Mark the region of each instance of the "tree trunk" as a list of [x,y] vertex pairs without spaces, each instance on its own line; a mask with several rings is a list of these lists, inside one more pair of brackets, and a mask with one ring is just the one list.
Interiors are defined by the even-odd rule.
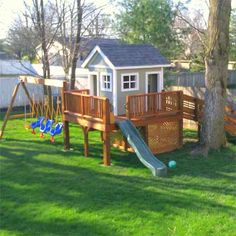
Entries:
[[229,40],[229,24],[231,8],[231,0],[210,0],[210,9],[208,23],[208,42],[206,55],[205,60],[206,71],[205,78],[206,89],[205,98],[205,107],[203,121],[203,126],[201,134],[201,143],[208,149],[218,149],[226,144],[226,140],[224,128],[224,108],[226,97],[226,92],[228,72],[227,68],[228,64]]
[[76,40],[74,48],[72,61],[71,76],[71,83],[70,88],[73,89],[74,89],[75,86],[76,70],[77,63],[79,50],[81,37],[81,30],[82,16],[82,12],[81,1],[79,0],[77,0],[77,23],[76,28],[77,26],[76,35]]
[[[50,66],[48,54],[47,44],[45,30],[45,25],[44,8],[44,4],[43,0],[41,0],[40,3],[40,12],[41,14],[39,20],[41,17],[41,36],[43,55],[43,68],[44,78],[46,79],[50,79]],[[48,96],[49,108],[49,116],[52,117],[52,113],[53,109],[52,104],[52,96],[51,87],[49,86],[45,86],[44,89],[45,94]]]

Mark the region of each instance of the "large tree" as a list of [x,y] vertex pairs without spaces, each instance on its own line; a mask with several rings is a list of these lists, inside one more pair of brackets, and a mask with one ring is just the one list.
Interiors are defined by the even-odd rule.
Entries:
[[236,60],[236,9],[232,9],[230,23],[230,48],[229,59],[232,60]]
[[121,7],[121,13],[116,16],[116,27],[118,35],[125,41],[132,43],[149,43],[159,48],[162,53],[167,56],[175,56],[175,53],[178,48],[177,41],[175,35],[175,31],[173,30],[173,26],[175,15],[175,11],[173,11],[170,1],[156,0],[124,0],[118,3]]
[[213,149],[218,149],[223,146],[226,142],[224,127],[224,109],[226,97],[226,91],[228,72],[227,68],[228,64],[229,48],[229,27],[231,7],[231,0],[210,0],[209,11],[207,38],[207,48],[205,60],[206,71],[205,76],[206,89],[205,100],[205,106],[202,132],[201,137],[202,144],[206,147],[206,150]]

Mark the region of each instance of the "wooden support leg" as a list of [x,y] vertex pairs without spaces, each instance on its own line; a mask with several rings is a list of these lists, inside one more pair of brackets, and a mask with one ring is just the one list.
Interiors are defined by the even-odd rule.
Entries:
[[103,141],[103,131],[100,132],[101,137],[101,141]]
[[63,123],[64,127],[64,148],[65,150],[69,150],[70,148],[69,133],[69,123],[68,121],[64,121]]
[[126,138],[124,137],[123,139],[124,151],[127,151],[128,149],[128,142]]
[[4,133],[5,127],[6,129],[7,122],[9,118],[10,114],[11,111],[16,97],[20,84],[19,82],[15,87],[12,95],[11,101],[6,114],[4,118],[4,119],[1,130],[0,131],[0,139],[2,139]]
[[84,136],[84,156],[87,157],[89,156],[89,149],[88,134],[88,128],[86,127],[82,127],[83,132]]
[[103,163],[105,166],[109,166],[110,164],[110,132],[105,132],[104,130],[103,135],[103,141],[104,139],[103,144]]

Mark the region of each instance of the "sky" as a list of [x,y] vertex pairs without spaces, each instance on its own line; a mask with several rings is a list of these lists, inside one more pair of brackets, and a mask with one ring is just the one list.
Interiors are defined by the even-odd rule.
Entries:
[[[0,39],[5,37],[7,36],[7,32],[17,14],[21,12],[24,8],[23,0],[0,0]],[[106,13],[110,13],[115,11],[115,5],[110,2],[112,1],[108,0],[87,0],[85,1],[92,2],[99,7],[103,5],[103,8]],[[205,11],[205,15],[207,18],[207,3],[206,5],[207,0],[192,0],[189,4],[188,8],[193,10],[201,9],[204,13]],[[236,8],[236,0],[232,0],[232,8]],[[30,2],[30,0],[26,0],[26,2]]]

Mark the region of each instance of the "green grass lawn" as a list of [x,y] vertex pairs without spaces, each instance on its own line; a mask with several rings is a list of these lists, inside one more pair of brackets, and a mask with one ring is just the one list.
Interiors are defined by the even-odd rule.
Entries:
[[159,159],[167,164],[169,160],[173,159],[177,161],[177,168],[169,170],[166,178],[153,177],[150,171],[142,165],[134,154],[127,153],[111,148],[112,166],[108,167],[101,166],[102,148],[99,132],[90,132],[90,158],[83,158],[83,142],[82,133],[79,127],[75,125],[71,126],[71,143],[74,151],[64,152],[62,136],[58,137],[55,145],[50,144],[48,136],[43,140],[39,138],[39,133],[35,136],[23,128],[24,120],[10,120],[5,136],[6,141],[0,141],[1,166],[0,173],[1,180],[0,197],[1,211],[0,222],[1,228],[0,235],[66,235],[83,235],[87,236],[96,235],[139,235],[143,236],[154,235],[160,236],[179,235],[193,236],[210,235],[235,235],[236,229],[236,201],[235,197],[236,189],[236,146],[232,144],[218,152],[211,152],[208,158],[201,157],[192,159],[189,153],[194,145],[195,132],[189,131],[184,132],[187,137],[183,148],[174,152],[158,155]]

